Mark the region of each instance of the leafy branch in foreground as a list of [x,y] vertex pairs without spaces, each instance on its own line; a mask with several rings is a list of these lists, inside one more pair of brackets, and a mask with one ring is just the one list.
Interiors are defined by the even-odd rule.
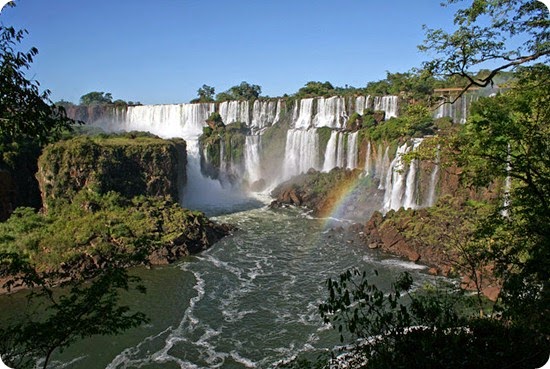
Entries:
[[[452,33],[441,29],[430,29],[426,27],[426,39],[419,49],[425,52],[433,52],[436,56],[431,60],[424,63],[424,67],[436,75],[443,75],[449,77],[458,77],[468,82],[456,99],[471,87],[484,87],[492,84],[495,77],[499,72],[511,69],[517,66],[538,60],[547,60],[550,53],[550,22],[546,5],[536,0],[506,0],[496,1],[474,0],[470,6],[455,11],[454,23],[456,28]],[[492,69],[481,75],[477,75],[471,70],[483,68],[489,65]],[[464,2],[463,0],[448,0],[441,5],[446,6]]]
[[127,263],[126,257],[112,257],[108,265],[101,270],[92,271],[78,279],[67,279],[67,274],[62,271],[39,272],[28,261],[14,253],[1,253],[0,264],[2,268],[2,278],[9,274],[12,278],[3,287],[9,289],[14,285],[22,284],[33,289],[27,294],[28,306],[22,319],[14,319],[0,327],[0,353],[5,364],[15,368],[33,368],[38,361],[46,369],[53,353],[57,350],[61,351],[77,340],[95,335],[114,335],[148,321],[142,312],[131,312],[128,306],[120,304],[120,292],[135,289],[144,293],[144,288],[139,283],[139,278],[130,275],[122,265]]
[[470,310],[470,300],[452,288],[431,287],[415,291],[412,278],[408,273],[402,274],[394,283],[389,292],[384,292],[368,280],[367,273],[354,270],[345,271],[336,279],[327,280],[329,296],[319,309],[323,320],[338,330],[342,341],[350,343],[334,351],[331,359],[311,363],[300,358],[289,366],[294,367],[387,369],[394,368],[439,368],[443,367],[464,368],[530,368],[539,367],[547,361],[548,351],[545,339],[522,326],[493,317],[478,318],[474,309]]

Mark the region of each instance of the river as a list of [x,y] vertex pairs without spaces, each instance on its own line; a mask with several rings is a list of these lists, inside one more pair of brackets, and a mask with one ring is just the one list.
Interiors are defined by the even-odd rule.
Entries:
[[270,368],[303,352],[333,347],[339,343],[337,333],[322,323],[317,307],[325,297],[325,281],[352,267],[379,272],[378,282],[387,288],[391,280],[401,271],[409,270],[419,285],[429,278],[421,266],[388,257],[368,248],[354,237],[327,229],[325,219],[314,219],[297,209],[272,210],[263,205],[252,209],[216,216],[215,220],[234,224],[240,229],[199,255],[187,258],[174,265],[147,270],[139,267],[133,271],[143,279],[148,291],[145,295],[131,293],[124,296],[124,302],[146,313],[150,319],[150,323],[113,337],[93,337],[79,342],[54,357],[54,367],[60,368]]

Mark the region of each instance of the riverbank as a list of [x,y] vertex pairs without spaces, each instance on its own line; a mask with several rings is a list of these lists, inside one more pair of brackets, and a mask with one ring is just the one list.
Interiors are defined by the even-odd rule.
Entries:
[[[491,265],[464,265],[462,260],[466,256],[459,243],[467,243],[473,220],[468,214],[475,214],[478,210],[462,197],[444,196],[431,208],[389,210],[385,215],[378,211],[382,206],[384,196],[377,183],[370,178],[363,176],[362,171],[337,168],[327,173],[312,170],[283,183],[276,187],[272,193],[274,199],[270,206],[274,208],[295,206],[309,209],[314,216],[327,217],[334,213],[333,209],[338,205],[341,211],[338,216],[349,220],[348,224],[352,224],[345,232],[354,233],[366,247],[403,258],[411,262],[427,266],[430,274],[461,279],[461,288],[468,290],[479,290],[490,300],[496,300],[500,292],[500,281],[495,278]],[[335,231],[344,231],[338,226]]]
[[[73,202],[62,207],[52,209],[46,214],[39,214],[28,208],[20,208],[5,222],[0,224],[0,233],[4,235],[0,244],[2,252],[12,252],[28,260],[30,267],[40,276],[44,276],[49,283],[55,285],[57,280],[81,279],[94,274],[97,270],[113,265],[128,267],[134,265],[164,265],[175,262],[185,256],[198,253],[207,249],[234,230],[232,226],[223,223],[219,224],[208,219],[202,212],[186,210],[169,198],[140,196],[128,199],[117,193],[112,192],[102,195],[87,191],[81,191],[74,197]],[[6,264],[0,269],[1,285],[0,293],[7,292],[5,281],[16,279],[11,291],[23,288],[25,284],[18,274],[10,274],[11,266]]]

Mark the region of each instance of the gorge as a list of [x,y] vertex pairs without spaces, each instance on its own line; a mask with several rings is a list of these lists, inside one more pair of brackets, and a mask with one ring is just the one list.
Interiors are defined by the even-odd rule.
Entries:
[[[227,101],[220,103],[209,103],[118,107],[98,113],[75,109],[69,112],[72,116],[108,131],[145,131],[167,138],[178,137],[186,140],[188,148],[188,186],[181,202],[186,205],[198,195],[192,188],[208,188],[208,197],[222,192],[226,198],[234,198],[236,193],[250,190],[268,192],[278,184],[310,169],[327,172],[336,167],[361,170],[375,181],[384,195],[378,210],[386,211],[402,207],[415,208],[434,204],[439,170],[437,164],[418,166],[416,160],[406,164],[400,157],[421,144],[422,139],[409,140],[368,137],[368,128],[382,121],[397,117],[399,110],[399,96],[376,96],[334,97],[306,98],[293,101],[288,99],[266,99],[250,101]],[[218,113],[223,123],[223,128],[213,130],[205,124],[213,112]],[[446,112],[436,111],[437,118]]]

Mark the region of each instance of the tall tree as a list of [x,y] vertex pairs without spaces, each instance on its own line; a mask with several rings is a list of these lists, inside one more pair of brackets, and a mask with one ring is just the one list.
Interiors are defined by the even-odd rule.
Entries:
[[80,104],[83,105],[94,105],[111,104],[112,102],[112,94],[110,93],[100,92],[96,91],[92,91],[80,97]]
[[[537,60],[547,60],[550,53],[550,19],[546,5],[536,0],[473,0],[471,5],[456,11],[454,19],[455,29],[450,32],[440,29],[431,29],[426,27],[426,38],[423,44],[419,46],[420,50],[436,54],[434,58],[424,63],[424,67],[435,74],[449,77],[458,76],[467,81],[462,93],[473,86],[484,87],[491,84],[498,72],[510,69],[523,64]],[[442,6],[453,6],[465,0],[447,0]],[[477,75],[472,71],[489,67],[488,74]]]
[[216,97],[216,101],[239,100],[251,100],[256,99],[260,96],[261,92],[261,87],[258,85],[250,84],[244,81],[237,85],[232,87],[226,91],[218,94]]
[[64,108],[55,106],[49,98],[50,94],[49,90],[40,91],[40,86],[39,82],[28,79],[25,74],[39,51],[34,47],[27,51],[18,51],[17,47],[27,33],[24,29],[16,31],[13,27],[0,26],[0,142],[5,144],[30,140],[42,145],[57,138],[62,131],[69,129],[73,121],[66,117]]
[[200,88],[197,90],[199,102],[213,102],[214,100],[215,92],[215,88],[205,84]]
[[[137,279],[128,275],[124,267],[127,263],[127,256],[112,255],[107,266],[79,278],[67,274],[60,265],[59,271],[44,272],[33,266],[23,252],[19,253],[1,248],[0,253],[0,277],[3,281],[1,288],[11,289],[16,283],[33,289],[31,297],[39,295],[41,303],[39,307],[46,310],[36,315],[28,315],[21,321],[2,322],[0,329],[0,354],[5,363],[13,367],[22,368],[36,367],[36,359],[43,359],[43,368],[47,367],[54,350],[64,348],[78,339],[97,334],[113,334],[138,325],[147,319],[142,313],[130,313],[128,307],[119,304],[119,291],[128,289],[136,284]],[[72,120],[67,117],[64,109],[53,104],[49,99],[50,90],[40,91],[40,83],[30,80],[25,75],[38,51],[35,47],[26,52],[16,50],[27,32],[23,30],[17,31],[12,27],[0,26],[0,169],[8,168],[15,176],[24,177],[21,182],[31,179],[35,181],[36,161],[42,146],[59,138],[62,132],[71,129]],[[41,216],[28,208],[19,208],[9,221],[20,221],[32,227],[42,227]],[[0,237],[4,242],[9,237],[3,233]],[[62,293],[54,287],[66,287]],[[102,97],[110,99],[110,93]]]

